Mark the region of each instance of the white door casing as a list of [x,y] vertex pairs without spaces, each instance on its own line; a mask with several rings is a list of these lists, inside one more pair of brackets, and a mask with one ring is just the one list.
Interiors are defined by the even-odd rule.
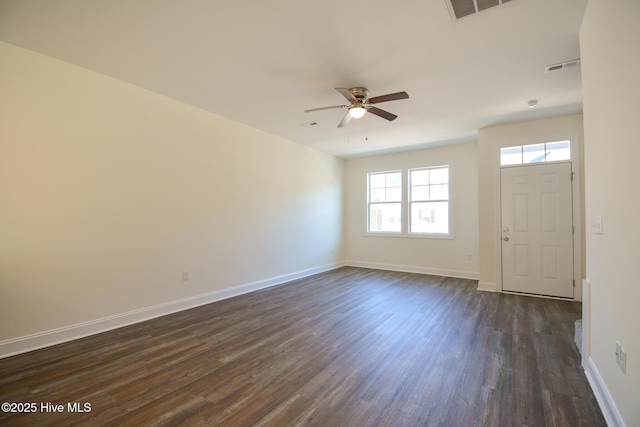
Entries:
[[574,298],[573,265],[573,226],[571,170],[571,163],[547,163],[534,165],[501,168],[501,203],[502,289],[506,291],[570,298]]

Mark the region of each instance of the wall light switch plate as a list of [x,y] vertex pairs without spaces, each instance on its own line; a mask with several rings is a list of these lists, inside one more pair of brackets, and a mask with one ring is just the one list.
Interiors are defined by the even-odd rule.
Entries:
[[594,216],[592,221],[592,225],[593,233],[596,234],[603,234],[602,216]]

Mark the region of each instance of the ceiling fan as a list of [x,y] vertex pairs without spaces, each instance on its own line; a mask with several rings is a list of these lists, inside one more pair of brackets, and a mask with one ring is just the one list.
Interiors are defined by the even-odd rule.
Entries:
[[410,98],[406,92],[400,92],[369,98],[369,93],[368,89],[361,87],[354,87],[350,88],[334,88],[350,102],[348,105],[338,105],[305,110],[305,113],[328,109],[341,108],[348,108],[348,111],[338,125],[338,127],[343,127],[347,125],[352,118],[360,118],[368,112],[390,121],[395,120],[398,116],[387,111],[378,108],[372,105],[378,103]]

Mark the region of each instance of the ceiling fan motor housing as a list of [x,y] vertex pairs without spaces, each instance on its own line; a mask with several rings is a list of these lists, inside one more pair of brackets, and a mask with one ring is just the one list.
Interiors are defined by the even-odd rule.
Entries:
[[359,101],[362,102],[367,99],[368,99],[369,93],[368,89],[361,87],[354,87],[348,89],[351,94]]

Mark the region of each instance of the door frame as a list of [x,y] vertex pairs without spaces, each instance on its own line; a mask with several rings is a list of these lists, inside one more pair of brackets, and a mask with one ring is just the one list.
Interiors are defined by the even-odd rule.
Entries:
[[[494,155],[495,167],[494,171],[495,217],[495,262],[496,292],[509,292],[503,290],[502,273],[502,236],[501,227],[502,219],[500,190],[501,192],[501,180],[500,149],[505,147],[543,143],[566,140],[570,140],[571,150],[571,160],[573,176],[572,183],[572,205],[574,230],[573,239],[573,264],[574,296],[573,300],[582,302],[582,281],[584,276],[583,267],[585,257],[583,239],[584,234],[583,207],[584,196],[583,191],[584,187],[582,169],[583,163],[581,139],[578,134],[562,134],[558,135],[548,135],[543,138],[535,138],[516,140],[503,144],[495,144],[494,149]],[[538,296],[544,298],[556,298],[547,296]],[[558,299],[567,300],[567,298],[557,298]],[[519,167],[512,165],[508,167]],[[531,297],[538,297],[536,294]]]

